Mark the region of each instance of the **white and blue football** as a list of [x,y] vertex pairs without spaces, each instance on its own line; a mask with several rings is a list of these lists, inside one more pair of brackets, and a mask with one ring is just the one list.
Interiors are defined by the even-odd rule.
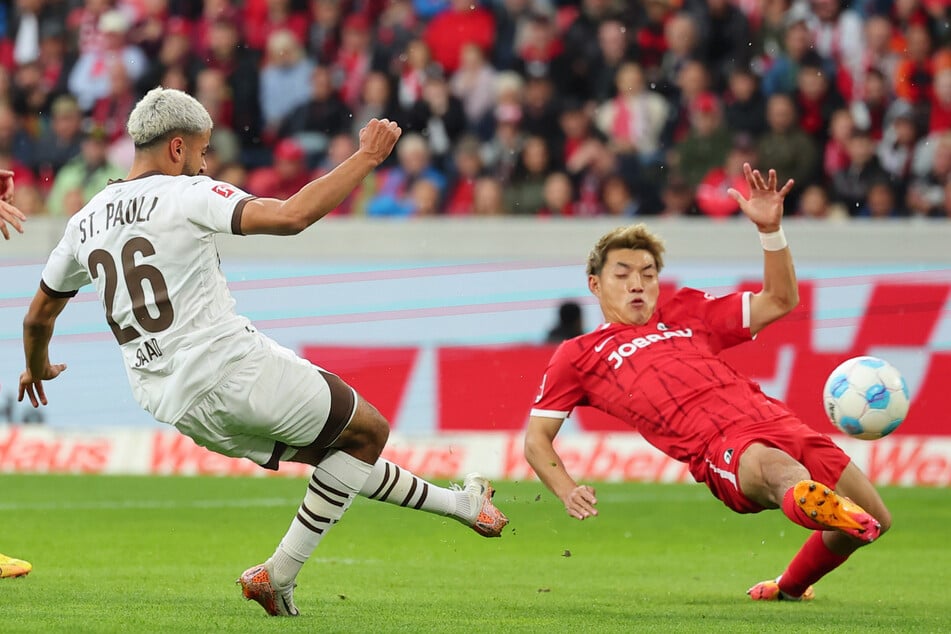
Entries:
[[910,401],[907,385],[901,373],[885,360],[870,356],[861,356],[848,359],[835,368],[830,374],[823,389],[823,399],[826,413],[834,426],[847,435],[864,440],[874,440],[890,434],[903,422],[908,412]]

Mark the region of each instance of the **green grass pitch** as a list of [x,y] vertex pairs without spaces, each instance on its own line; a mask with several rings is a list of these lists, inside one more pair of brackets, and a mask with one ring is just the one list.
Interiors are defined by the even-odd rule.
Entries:
[[820,583],[813,603],[753,603],[743,594],[751,584],[779,573],[808,534],[775,512],[743,517],[729,512],[699,485],[600,484],[600,517],[580,522],[567,517],[558,501],[538,483],[497,483],[496,501],[512,520],[501,539],[486,540],[452,520],[360,499],[328,535],[301,573],[295,599],[303,615],[297,619],[271,619],[255,604],[244,601],[234,580],[246,568],[267,558],[292,518],[306,483],[301,480],[274,478],[179,478],[0,475],[0,552],[32,560],[35,571],[25,578],[0,580],[0,632],[545,632],[938,632],[951,630],[951,489],[884,488],[883,495],[894,516],[893,530]]

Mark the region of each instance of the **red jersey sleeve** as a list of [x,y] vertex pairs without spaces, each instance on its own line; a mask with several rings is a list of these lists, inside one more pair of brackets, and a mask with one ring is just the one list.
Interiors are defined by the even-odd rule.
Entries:
[[566,418],[576,406],[585,404],[585,394],[578,376],[577,371],[572,363],[569,347],[578,343],[569,340],[561,345],[554,353],[543,377],[530,415],[552,418]]
[[692,306],[691,312],[702,320],[710,329],[710,344],[713,352],[717,353],[723,349],[734,346],[752,339],[750,331],[750,292],[734,293],[719,297],[693,289],[684,289],[684,300]]

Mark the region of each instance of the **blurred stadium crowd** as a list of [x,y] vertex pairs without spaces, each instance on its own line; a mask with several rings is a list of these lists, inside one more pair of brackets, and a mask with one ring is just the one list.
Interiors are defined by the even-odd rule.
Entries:
[[133,155],[123,124],[137,99],[156,84],[190,91],[206,106],[216,123],[208,160],[209,173],[261,196],[288,196],[315,175],[324,174],[356,149],[358,130],[372,117],[389,117],[405,128],[396,154],[334,213],[373,216],[478,215],[590,216],[681,215],[724,217],[739,213],[726,189],[746,189],[741,170],[745,160],[798,182],[786,213],[821,218],[951,216],[951,3],[944,0],[209,0],[13,0],[0,5],[0,166],[16,171],[18,205],[29,214],[72,215],[111,178],[123,178]]

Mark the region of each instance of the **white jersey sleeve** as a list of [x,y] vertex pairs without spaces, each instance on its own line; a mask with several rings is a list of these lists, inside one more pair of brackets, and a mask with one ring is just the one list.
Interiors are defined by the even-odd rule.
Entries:
[[72,226],[69,226],[58,244],[49,257],[41,276],[41,287],[48,296],[61,298],[75,296],[80,288],[92,282],[85,267],[81,265],[77,258],[77,251],[75,243],[76,232],[71,230]]
[[204,178],[194,178],[184,190],[184,198],[182,207],[188,220],[199,227],[213,233],[230,233],[241,236],[240,226],[241,214],[245,203],[254,197],[231,184]]

